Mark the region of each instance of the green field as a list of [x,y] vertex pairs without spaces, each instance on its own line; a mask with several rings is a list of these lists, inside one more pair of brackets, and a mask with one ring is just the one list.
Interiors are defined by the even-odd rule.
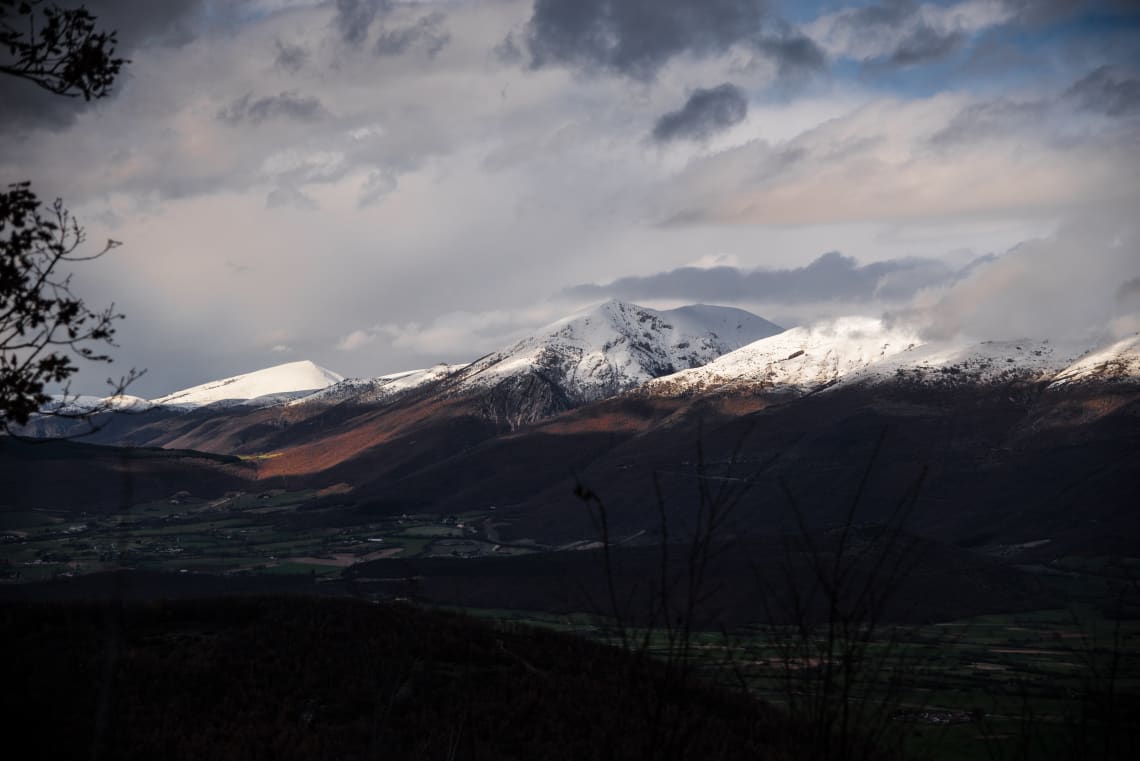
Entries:
[[[0,583],[15,583],[122,568],[146,570],[206,570],[217,573],[305,573],[324,578],[337,577],[344,566],[304,562],[298,558],[330,558],[333,554],[363,558],[383,549],[400,548],[400,558],[450,554],[450,546],[433,547],[439,541],[474,540],[467,550],[489,555],[495,546],[481,538],[473,529],[456,527],[456,518],[437,515],[413,516],[344,521],[312,508],[315,493],[310,490],[291,492],[276,490],[260,494],[235,493],[211,501],[184,495],[137,504],[130,510],[112,515],[92,515],[48,507],[38,510],[0,511]],[[474,526],[483,513],[466,512],[458,519]]]
[[[1140,711],[1140,620],[1111,620],[1091,606],[1078,606],[1071,609],[984,616],[942,624],[882,628],[874,632],[859,656],[868,668],[856,669],[847,698],[854,712],[889,712],[883,738],[913,757],[936,760],[1101,757],[1107,743],[1110,758],[1120,758],[1120,736],[1136,741]],[[821,694],[822,669],[803,668],[803,663],[788,658],[789,653],[823,652],[823,631],[806,638],[789,627],[762,627],[734,632],[694,632],[689,639],[692,667],[707,680],[735,687],[746,684],[749,691],[771,703],[796,711],[796,705]],[[469,614],[494,619],[508,626],[527,625],[564,631],[620,646],[613,621],[587,614],[563,615],[499,609],[464,609]],[[662,660],[675,659],[680,646],[661,631],[626,630],[636,649],[648,642],[647,652]]]

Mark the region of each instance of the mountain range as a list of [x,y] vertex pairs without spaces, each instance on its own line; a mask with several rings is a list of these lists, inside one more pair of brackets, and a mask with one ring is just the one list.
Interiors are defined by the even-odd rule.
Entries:
[[[675,538],[693,530],[694,510],[712,486],[739,485],[744,489],[725,536],[770,537],[791,531],[824,531],[842,520],[853,495],[859,495],[862,522],[888,521],[893,506],[913,491],[906,530],[951,552],[1015,557],[1018,563],[1051,563],[1068,557],[1137,556],[1140,518],[1134,504],[1140,469],[1140,336],[1101,342],[927,340],[908,326],[870,318],[845,318],[786,330],[741,310],[706,305],[659,311],[612,300],[546,327],[504,349],[459,365],[442,365],[367,379],[348,379],[308,362],[295,362],[175,392],[153,400],[127,400],[82,421],[47,414],[34,420],[24,433],[41,437],[82,433],[85,446],[58,455],[0,459],[0,481],[7,510],[38,505],[49,491],[59,501],[113,509],[115,492],[84,485],[119,473],[121,451],[153,453],[136,460],[138,497],[162,499],[181,490],[209,498],[216,491],[311,492],[310,519],[341,524],[409,514],[494,514],[482,530],[489,541],[548,549],[588,546],[597,531],[577,494],[585,487],[606,500],[611,535],[632,548],[659,540],[664,520]],[[62,466],[84,475],[35,488],[30,471],[46,479]]]
[[1140,375],[1140,335],[1107,342],[1056,342],[1029,338],[1011,341],[924,340],[914,328],[867,317],[846,317],[786,330],[743,310],[699,304],[661,312],[614,299],[551,324],[506,348],[463,364],[444,364],[369,378],[347,378],[304,359],[178,390],[151,400],[128,395],[104,398],[82,396],[54,401],[44,411],[78,414],[88,411],[142,412],[156,408],[185,411],[236,406],[251,408],[328,406],[343,403],[383,403],[428,386],[443,398],[481,397],[483,415],[514,428],[636,389],[641,396],[687,396],[734,393],[745,390],[805,394],[840,384],[923,383],[933,385],[985,385],[1019,380],[1052,382],[1129,381]]

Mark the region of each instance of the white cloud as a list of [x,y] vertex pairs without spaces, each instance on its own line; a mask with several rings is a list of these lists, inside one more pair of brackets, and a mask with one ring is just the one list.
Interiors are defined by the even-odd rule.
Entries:
[[976,124],[973,119],[984,100],[956,93],[914,100],[880,99],[779,143],[759,140],[712,155],[695,158],[661,193],[662,218],[689,222],[794,225],[842,222],[1012,217],[1051,214],[1112,201],[1123,196],[1140,197],[1140,181],[1135,170],[1133,125],[1108,118],[1083,118],[1079,131],[1071,128],[1062,102],[1042,102],[1035,118],[1029,119],[1017,108],[996,116],[995,124]]
[[359,329],[351,332],[340,339],[336,345],[337,349],[343,351],[354,351],[367,345],[376,340],[377,336],[374,332]]
[[739,258],[732,254],[717,253],[719,254],[706,254],[685,266],[701,269],[708,269],[720,267],[740,267]]
[[1109,334],[1123,335],[1134,331],[1140,312],[1140,303],[1126,303],[1118,297],[1122,285],[1140,276],[1140,232],[1132,212],[1118,207],[1079,215],[1066,222],[1054,235],[1025,242],[947,290],[922,294],[910,314],[931,337],[947,337],[960,334],[983,339],[1043,338],[1101,340]]
[[457,311],[443,314],[424,324],[414,322],[385,324],[377,330],[388,336],[393,346],[411,351],[422,356],[435,357],[459,355],[473,359],[479,355],[503,348],[534,330],[564,316],[575,305],[565,302],[552,301],[517,310],[491,310],[480,312]]

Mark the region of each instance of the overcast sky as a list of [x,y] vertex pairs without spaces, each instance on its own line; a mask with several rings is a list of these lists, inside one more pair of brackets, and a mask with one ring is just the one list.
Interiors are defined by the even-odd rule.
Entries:
[[[612,296],[662,308],[696,301],[740,306],[785,325],[853,312],[918,320],[930,334],[986,337],[1134,332],[1140,280],[1140,16],[1133,3],[1002,0],[854,3],[745,0],[502,0],[471,1],[305,0],[86,0],[131,60],[109,98],[90,104],[48,96],[21,82],[0,81],[0,179],[30,180],[43,198],[60,196],[86,226],[92,245],[108,237],[124,242],[110,256],[76,270],[77,290],[96,306],[114,301],[124,314],[113,373],[134,365],[149,371],[130,391],[144,396],[304,357],[345,375],[364,376],[479,356],[552,319]],[[75,390],[99,391],[106,367],[83,372]]]

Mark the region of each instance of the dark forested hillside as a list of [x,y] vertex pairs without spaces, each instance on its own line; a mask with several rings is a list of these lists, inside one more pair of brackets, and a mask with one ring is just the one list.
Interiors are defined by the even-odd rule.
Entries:
[[6,687],[0,700],[9,748],[23,748],[20,758],[67,759],[499,759],[795,759],[796,733],[769,708],[736,694],[713,688],[664,689],[662,666],[568,635],[543,630],[485,625],[465,616],[344,600],[263,598],[125,605],[8,604],[0,608],[1,678]]

